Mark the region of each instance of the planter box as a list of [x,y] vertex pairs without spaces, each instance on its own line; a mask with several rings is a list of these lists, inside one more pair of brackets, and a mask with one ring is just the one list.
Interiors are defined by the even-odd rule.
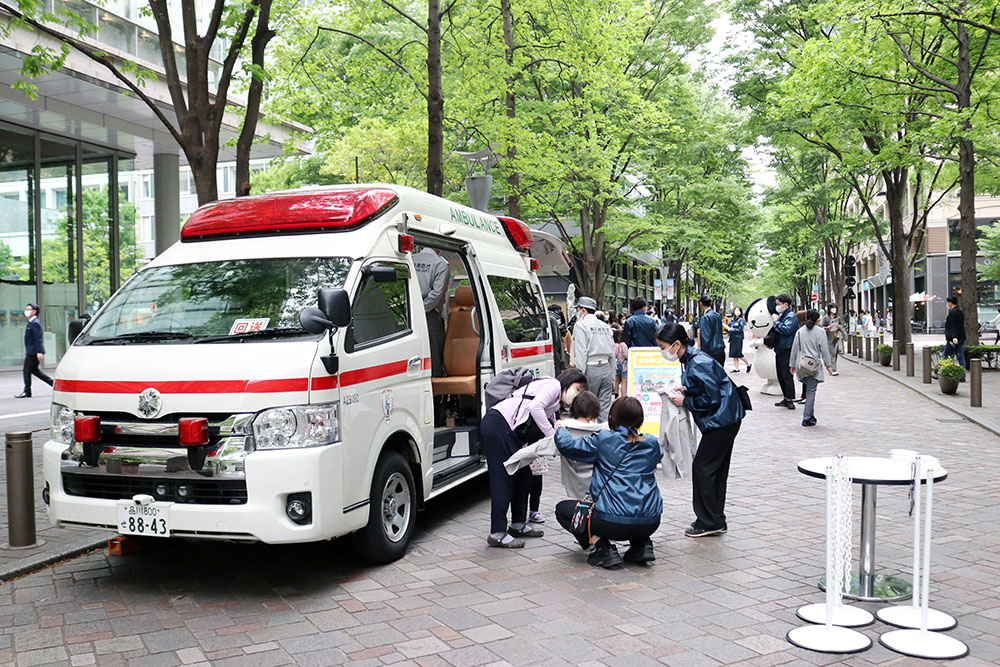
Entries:
[[883,355],[879,354],[879,363],[884,367],[889,367],[892,361],[892,357],[890,353],[890,355]]
[[942,375],[939,375],[938,380],[939,387],[942,393],[947,394],[954,394],[958,391],[959,381],[947,378]]

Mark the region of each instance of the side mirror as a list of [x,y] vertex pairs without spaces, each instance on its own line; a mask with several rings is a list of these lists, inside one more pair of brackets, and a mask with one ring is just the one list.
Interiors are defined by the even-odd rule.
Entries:
[[320,334],[328,330],[333,328],[334,324],[327,319],[325,313],[317,308],[309,307],[300,312],[299,322],[303,329],[312,334]]
[[71,345],[76,339],[89,322],[91,318],[88,316],[80,319],[76,319],[69,322],[67,335],[68,337],[68,344]]
[[[342,328],[350,325],[352,319],[350,298],[346,290],[341,288],[323,288],[319,290],[318,299],[319,309],[333,327]],[[394,276],[396,271],[392,270]]]

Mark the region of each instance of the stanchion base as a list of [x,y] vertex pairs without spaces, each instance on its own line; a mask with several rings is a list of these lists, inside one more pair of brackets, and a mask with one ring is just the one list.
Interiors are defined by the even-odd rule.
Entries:
[[[906,629],[919,629],[921,624],[921,608],[915,608],[911,605],[897,605],[880,609],[876,613],[877,618],[884,623],[896,627]],[[928,631],[946,631],[955,628],[958,624],[956,619],[947,613],[932,609],[928,609],[927,626]]]
[[919,630],[908,629],[890,631],[881,635],[879,639],[880,644],[898,653],[909,656],[926,659],[947,660],[965,657],[969,651],[968,647],[964,642],[943,634],[932,632],[923,633]]
[[12,546],[8,544],[0,544],[0,549],[7,550],[17,551],[18,550],[26,550],[38,548],[47,542],[43,539],[37,539],[33,544],[21,546]]
[[[849,591],[843,594],[843,598],[857,601],[880,602],[899,601],[909,599],[912,595],[912,587],[911,583],[901,578],[887,575],[876,575],[871,596],[860,594],[859,575],[856,571],[851,574],[851,585]],[[825,591],[825,577],[821,577],[819,581],[819,589]]]
[[787,633],[786,638],[789,642],[797,647],[819,652],[841,654],[856,653],[866,650],[872,646],[872,640],[867,636],[855,630],[836,626],[816,625],[811,625],[792,629]]
[[[834,605],[831,621],[833,625],[843,627],[857,627],[866,626],[874,623],[875,617],[865,609],[842,605]],[[818,603],[801,607],[797,610],[796,614],[800,619],[810,623],[819,624],[825,624],[827,620],[827,607],[825,603]]]

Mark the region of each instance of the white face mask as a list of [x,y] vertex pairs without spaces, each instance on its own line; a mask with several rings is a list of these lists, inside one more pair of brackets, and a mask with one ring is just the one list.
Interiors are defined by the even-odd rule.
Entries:
[[32,317],[33,313],[33,311],[31,310],[27,310],[27,308],[24,312],[25,317],[30,319]]
[[777,304],[776,307],[776,311],[780,314],[784,313],[787,310],[787,306],[783,304]]
[[563,393],[563,401],[564,405],[569,406],[571,405],[573,401],[580,392],[580,390],[576,385],[572,385]]
[[661,349],[661,355],[666,361],[670,362],[674,362],[678,361],[678,355],[671,352],[669,348],[667,349]]
[[831,309],[830,313],[832,317],[837,315],[837,309]]

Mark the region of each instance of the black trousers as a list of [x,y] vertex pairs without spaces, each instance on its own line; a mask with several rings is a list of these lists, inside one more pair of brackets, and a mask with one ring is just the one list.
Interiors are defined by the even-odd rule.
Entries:
[[[436,311],[430,311],[425,313],[428,330],[428,334],[430,345],[432,377],[446,377],[443,355],[446,335],[444,322],[440,312]],[[435,426],[443,426],[446,418],[445,396],[435,396],[433,400],[435,419]]]
[[507,423],[506,419],[496,410],[490,409],[479,423],[483,449],[487,460],[489,484],[491,495],[491,533],[502,533],[507,531],[508,525],[507,514],[510,509],[512,523],[526,523],[528,499],[532,475],[528,467],[522,468],[512,475],[507,475],[503,462],[523,446]]
[[784,399],[791,401],[795,399],[795,392],[794,381],[790,369],[790,358],[791,348],[775,352],[775,358],[777,378],[783,394]]
[[[628,541],[632,544],[640,544],[648,540],[653,533],[659,528],[660,521],[642,524],[625,524],[612,522],[591,516],[591,533],[602,538],[615,541]],[[556,505],[555,512],[557,520],[563,528],[572,533],[571,528],[572,519],[578,500],[563,500]]]
[[32,375],[36,376],[44,382],[51,386],[53,385],[53,381],[51,377],[46,374],[40,369],[39,361],[36,354],[27,354],[25,358],[22,371],[23,373],[24,393],[30,395],[31,393],[31,379]]
[[735,439],[740,429],[741,421],[723,428],[709,429],[704,432],[692,465],[693,507],[696,517],[696,527],[708,530],[726,528],[725,503],[731,457]]
[[726,357],[725,350],[715,353],[710,353],[710,356],[717,361],[721,365],[725,366]]
[[535,512],[539,511],[541,494],[543,486],[542,479],[543,479],[542,475],[532,475],[531,477],[529,491],[529,512]]

